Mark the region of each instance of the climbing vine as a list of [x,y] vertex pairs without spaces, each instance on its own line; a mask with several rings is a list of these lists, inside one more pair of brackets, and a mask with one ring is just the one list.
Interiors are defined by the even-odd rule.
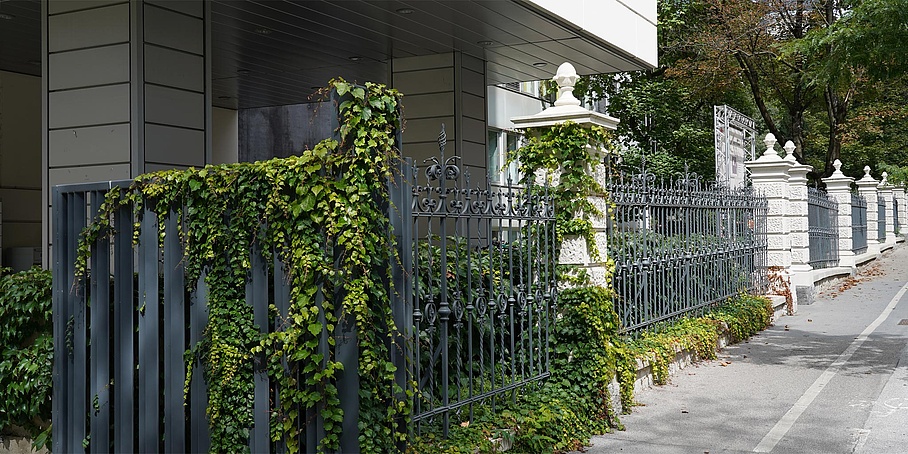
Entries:
[[598,163],[596,157],[604,152],[615,151],[611,133],[600,126],[585,126],[569,121],[542,128],[531,128],[527,130],[528,140],[526,145],[516,150],[509,159],[519,162],[522,183],[527,183],[538,177],[557,178],[557,184],[552,188],[556,217],[556,230],[559,242],[570,236],[579,236],[586,239],[587,246],[594,257],[598,255],[594,237],[592,218],[604,215],[591,201],[590,197],[604,195],[604,190],[592,172]]
[[[388,452],[407,434],[401,425],[409,411],[406,403],[393,397],[402,391],[395,386],[388,344],[396,330],[388,303],[387,265],[392,253],[387,212],[387,184],[396,155],[395,134],[400,130],[399,93],[378,84],[355,85],[339,79],[330,82],[338,97],[339,128],[335,139],[327,139],[299,156],[285,159],[158,172],[138,177],[127,191],[111,190],[101,208],[102,215],[84,231],[79,250],[79,269],[83,271],[92,241],[110,231],[112,214],[120,206],[131,203],[138,218],[146,207],[160,217],[175,210],[180,219],[186,281],[191,285],[203,278],[207,286],[209,320],[200,343],[187,352],[187,361],[202,364],[208,388],[208,416],[212,452],[248,452],[248,435],[253,423],[253,365],[260,360],[280,390],[280,407],[272,409],[270,434],[275,441],[284,440],[290,453],[299,451],[298,438],[308,410],[321,416],[325,434],[319,443],[319,451],[338,449],[343,417],[336,381],[344,366],[330,354],[323,355],[319,340],[323,332],[334,333],[339,323],[351,323],[357,332],[358,370],[360,381],[360,446],[363,452]],[[244,300],[247,274],[251,268],[250,250],[261,250],[268,263],[273,252],[289,273],[290,303],[287,315],[271,307],[271,316],[281,329],[263,335],[253,320],[252,307]],[[333,335],[326,339],[333,346]]]

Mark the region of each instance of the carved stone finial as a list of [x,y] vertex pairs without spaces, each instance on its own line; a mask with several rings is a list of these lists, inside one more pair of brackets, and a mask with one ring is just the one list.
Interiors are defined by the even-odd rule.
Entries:
[[785,160],[795,162],[796,159],[794,155],[794,151],[796,148],[793,142],[790,140],[785,143],[783,148],[786,152]]
[[833,175],[838,175],[842,174],[841,170],[842,162],[838,159],[837,159],[833,162],[833,166],[835,170]]
[[558,97],[554,104],[556,106],[581,106],[580,102],[573,94],[573,89],[579,77],[575,69],[572,64],[565,62],[559,66],[553,79],[559,86]]
[[888,172],[883,171],[885,172],[882,173],[882,179],[880,183],[880,186],[884,186],[888,185]]
[[864,178],[871,179],[872,179],[872,177],[870,173],[871,171],[871,169],[869,165],[865,165],[865,166],[863,169],[865,174]]
[[764,156],[778,155],[778,153],[774,148],[777,142],[776,138],[772,133],[768,133],[764,139],[764,143],[766,147],[766,151],[764,152]]

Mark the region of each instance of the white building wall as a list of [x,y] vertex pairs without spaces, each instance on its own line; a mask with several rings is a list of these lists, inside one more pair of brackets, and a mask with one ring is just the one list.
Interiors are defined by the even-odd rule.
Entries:
[[614,45],[620,49],[639,58],[652,66],[657,66],[657,11],[656,0],[528,0],[529,2],[547,10],[553,15],[570,22],[591,34]]

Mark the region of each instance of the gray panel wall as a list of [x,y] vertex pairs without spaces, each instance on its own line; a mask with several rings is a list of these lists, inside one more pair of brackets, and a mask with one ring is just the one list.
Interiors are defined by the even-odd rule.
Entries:
[[[44,101],[46,105],[43,163],[43,201],[50,206],[50,188],[57,184],[130,178],[146,172],[169,168],[206,165],[210,155],[210,62],[206,54],[210,31],[206,28],[208,7],[203,0],[119,1],[82,1],[57,0],[42,3],[46,37],[42,45],[45,54]],[[44,214],[44,245],[50,242],[50,219]]]
[[2,222],[2,236],[0,240],[0,248],[5,249],[13,247],[39,247],[41,243],[41,117],[41,80],[37,77],[0,71],[0,198],[3,208],[0,218]]
[[474,175],[484,175],[486,164],[486,102],[485,61],[458,53],[443,54],[395,59],[392,64],[392,85],[404,94],[403,103],[404,114],[407,121],[403,137],[403,154],[419,162],[438,153],[437,137],[442,123],[445,124],[447,139],[446,156],[459,155]]

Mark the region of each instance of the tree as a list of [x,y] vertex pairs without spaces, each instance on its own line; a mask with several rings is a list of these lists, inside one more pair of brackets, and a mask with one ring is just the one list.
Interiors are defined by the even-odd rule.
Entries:
[[719,104],[731,104],[748,112],[751,105],[742,85],[732,71],[706,84],[689,84],[672,72],[678,61],[689,56],[682,43],[686,36],[693,32],[704,16],[706,3],[700,0],[662,0],[658,3],[659,11],[658,35],[659,39],[660,66],[652,70],[633,72],[607,76],[592,76],[584,78],[575,90],[575,95],[594,100],[606,99],[608,112],[619,118],[618,136],[626,150],[625,163],[630,167],[638,167],[642,156],[646,156],[648,170],[660,176],[678,175],[685,171],[685,164],[690,165],[690,170],[707,179],[714,178],[714,151],[713,106]]

